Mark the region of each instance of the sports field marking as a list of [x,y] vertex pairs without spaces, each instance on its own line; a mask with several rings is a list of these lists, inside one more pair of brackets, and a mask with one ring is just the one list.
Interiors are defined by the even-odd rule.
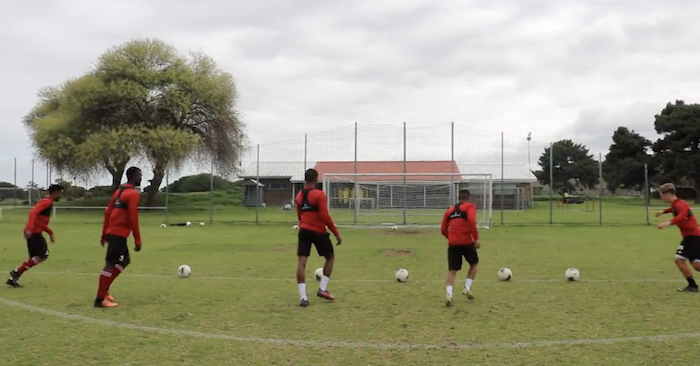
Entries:
[[[249,277],[233,277],[211,276],[191,276],[186,280],[212,280],[235,281],[278,281],[296,282],[296,279],[291,276],[287,278]],[[616,283],[647,282],[683,282],[683,280],[673,279],[583,279],[575,282],[607,283],[605,282]],[[333,279],[333,282],[360,283],[394,283],[398,281],[390,279]],[[71,272],[38,272],[31,272],[35,275],[45,275],[54,276],[58,275],[69,276],[92,276],[96,277],[97,273]],[[139,278],[154,278],[173,279],[178,278],[177,275],[135,274],[126,272],[120,275],[120,277],[125,276]],[[527,283],[568,282],[563,278],[561,279],[515,279],[510,282]],[[444,279],[438,280],[411,280],[408,282],[421,283],[443,283]],[[502,282],[497,280],[483,279],[478,279],[474,282]],[[455,282],[464,282],[462,279]],[[313,275],[308,278],[313,280]]]
[[588,339],[576,339],[545,341],[517,342],[470,344],[417,344],[395,343],[383,343],[340,341],[317,341],[250,337],[246,337],[217,333],[209,333],[138,325],[94,318],[47,309],[15,301],[0,297],[0,303],[7,306],[78,322],[150,333],[181,336],[202,339],[215,339],[242,342],[301,346],[347,348],[404,349],[483,349],[506,348],[514,349],[521,348],[547,347],[640,342],[657,342],[700,337],[700,332],[664,335]]

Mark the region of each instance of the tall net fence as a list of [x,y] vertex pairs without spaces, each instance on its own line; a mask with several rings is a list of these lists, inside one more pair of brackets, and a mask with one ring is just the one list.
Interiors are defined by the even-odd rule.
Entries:
[[[650,195],[648,179],[635,189],[611,191],[605,187],[600,156],[594,156],[595,168],[588,167],[589,176],[562,182],[563,171],[557,149],[551,149],[552,144],[451,123],[412,128],[407,125],[372,125],[356,124],[321,133],[303,134],[291,139],[274,143],[250,145],[242,154],[235,176],[216,171],[213,164],[202,162],[167,172],[157,194],[143,197],[141,203],[152,224],[164,222],[295,223],[294,197],[304,188],[304,171],[314,167],[322,174],[352,174],[356,176],[391,173],[407,174],[414,173],[489,177],[488,187],[478,187],[479,193],[487,190],[490,210],[489,226],[567,224],[649,224],[649,211],[663,206]],[[34,204],[49,184],[59,181],[70,187],[59,206],[67,220],[73,210],[86,222],[99,222],[111,192],[112,176],[106,171],[87,177],[74,177],[52,170],[51,166],[40,160],[9,158],[0,161],[0,205],[3,222],[12,216],[13,207],[17,213]],[[336,208],[350,209],[351,202],[362,210],[360,224],[378,212],[369,207],[371,200],[358,196],[374,194],[376,207],[387,207],[402,212],[419,207],[421,199],[430,202],[431,210],[440,210],[438,203],[446,209],[456,198],[450,185],[417,185],[394,181],[374,186],[365,182],[362,192],[344,186],[335,200]],[[143,168],[145,186],[152,173],[149,162],[130,162]],[[359,224],[354,213],[337,218],[345,224]],[[424,214],[419,221],[424,225],[434,218]],[[385,221],[404,223],[394,218]],[[406,197],[397,203],[394,197]]]

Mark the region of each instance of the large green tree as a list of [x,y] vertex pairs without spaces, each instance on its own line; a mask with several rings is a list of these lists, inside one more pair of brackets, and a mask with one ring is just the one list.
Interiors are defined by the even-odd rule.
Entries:
[[[555,142],[551,148],[546,148],[538,161],[541,170],[535,172],[536,177],[541,184],[550,186],[557,192],[565,189],[569,191],[585,188],[593,188],[599,183],[598,164],[585,146],[580,144],[575,143],[571,140],[566,139]],[[553,150],[552,163],[553,169],[552,174],[554,182],[550,184],[550,154]]]
[[659,180],[676,181],[685,180],[693,182],[695,189],[696,203],[700,203],[700,104],[687,104],[678,99],[674,104],[668,103],[661,113],[655,116],[655,129],[661,136],[653,145],[653,150],[656,155],[656,161],[660,170]]
[[84,76],[58,87],[46,89],[40,95],[40,102],[25,118],[40,156],[52,162],[58,168],[78,172],[89,172],[98,169],[107,169],[113,177],[114,187],[120,182],[127,164],[136,157],[145,157],[151,162],[153,173],[148,191],[148,204],[153,204],[167,169],[176,169],[187,161],[209,166],[213,161],[219,172],[227,173],[235,170],[238,157],[243,147],[244,129],[236,107],[237,92],[233,78],[230,74],[219,69],[211,58],[201,53],[194,53],[187,57],[180,55],[175,48],[161,41],[146,39],[128,42],[110,49],[99,58],[94,69]]
[[625,127],[619,127],[613,134],[612,139],[613,141],[603,163],[603,176],[605,180],[607,188],[613,193],[619,188],[623,188],[637,190],[643,189],[645,178],[645,163],[653,173],[652,155],[648,154],[652,145],[650,141],[632,130]]

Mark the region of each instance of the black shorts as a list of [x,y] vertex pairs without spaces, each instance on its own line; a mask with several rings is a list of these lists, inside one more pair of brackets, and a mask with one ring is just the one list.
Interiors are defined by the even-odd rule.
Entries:
[[42,234],[32,234],[28,240],[27,238],[27,245],[29,256],[30,258],[37,257],[43,257],[41,258],[47,257],[49,253],[47,244],[46,240]]
[[316,247],[316,250],[319,256],[326,257],[331,256],[335,253],[333,247],[329,233],[317,233],[313,231],[305,229],[300,229],[298,233],[298,246],[297,255],[301,257],[306,257],[310,256],[312,245]]
[[688,260],[692,262],[695,261],[700,261],[700,236],[688,236],[683,239],[678,248],[676,252],[676,257]]
[[127,238],[113,235],[106,235],[105,239],[108,246],[105,261],[112,265],[119,265],[125,268],[130,262],[130,257],[128,248],[127,243]]
[[469,245],[452,245],[448,246],[447,256],[448,258],[448,271],[457,271],[461,270],[462,266],[462,257],[471,265],[478,264],[479,260],[476,248],[473,244]]

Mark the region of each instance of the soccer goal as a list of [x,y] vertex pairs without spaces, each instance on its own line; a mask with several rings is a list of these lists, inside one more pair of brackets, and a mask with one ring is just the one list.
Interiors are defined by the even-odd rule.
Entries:
[[328,199],[328,207],[338,225],[352,225],[366,227],[404,226],[423,227],[439,227],[445,210],[456,203],[459,189],[468,189],[471,193],[471,199],[477,206],[477,222],[479,227],[491,229],[492,223],[492,203],[493,191],[492,176],[487,174],[434,173],[325,173],[323,177],[323,189]]

